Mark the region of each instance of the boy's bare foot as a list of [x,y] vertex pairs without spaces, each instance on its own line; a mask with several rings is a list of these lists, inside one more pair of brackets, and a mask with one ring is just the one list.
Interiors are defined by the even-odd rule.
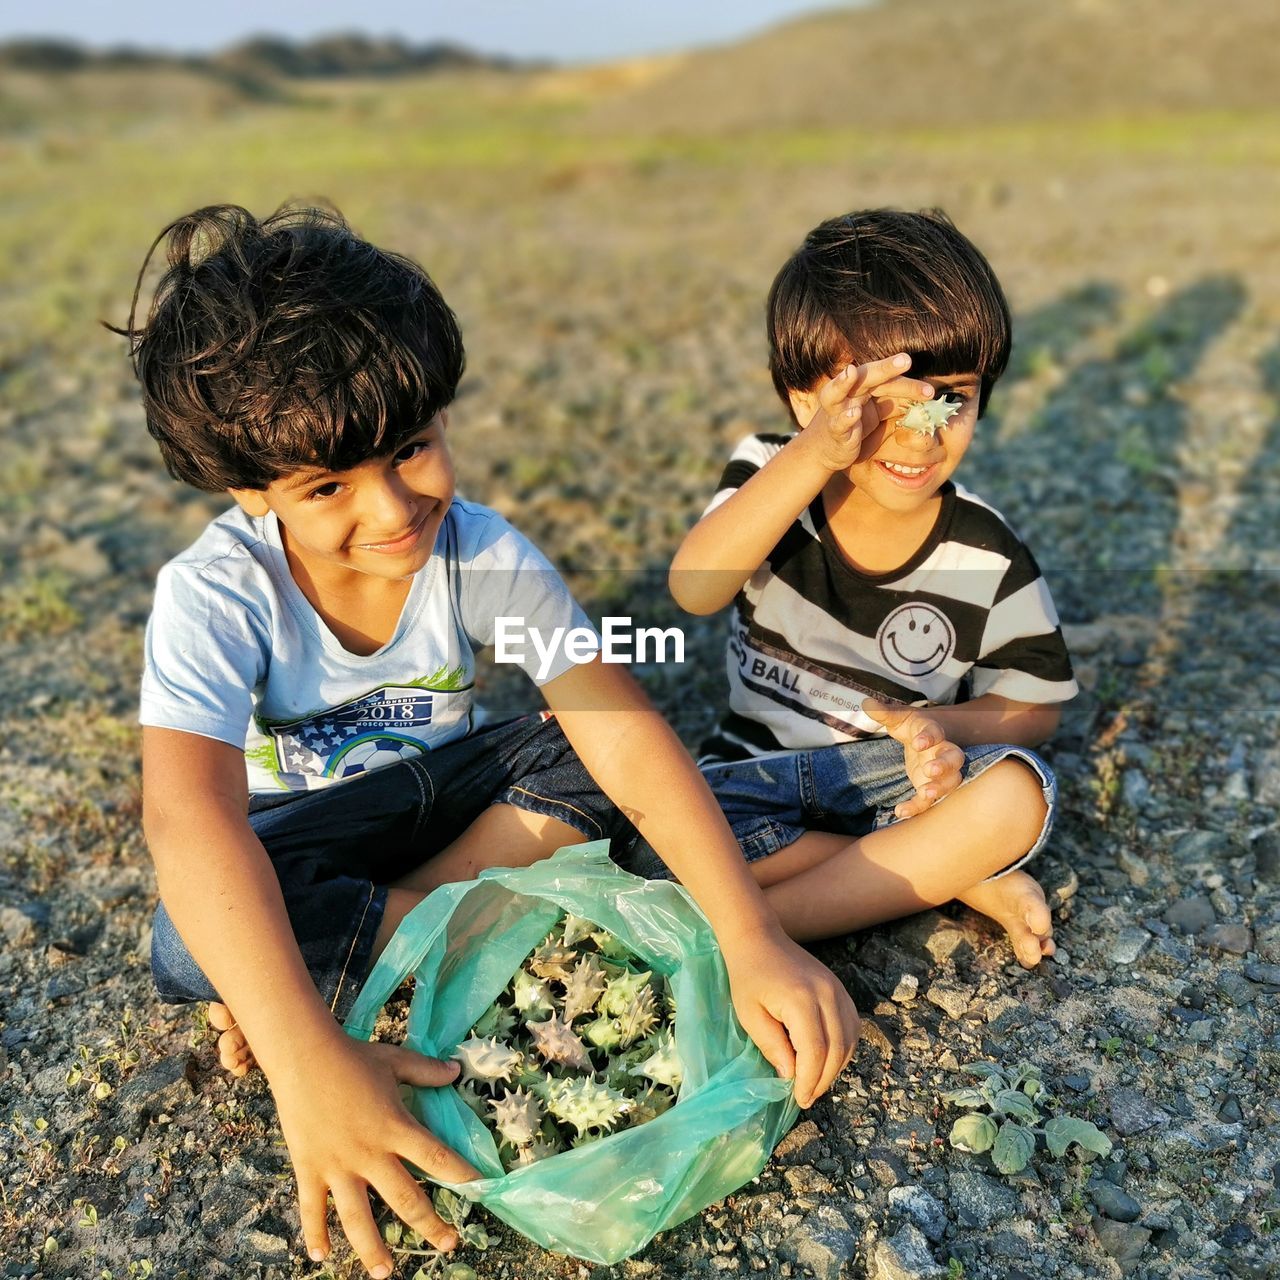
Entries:
[[235,1077],[244,1077],[257,1063],[245,1037],[229,1008],[222,1003],[210,1002],[207,1013],[209,1024],[221,1033],[218,1038],[220,1064]]
[[1046,956],[1054,954],[1056,946],[1052,939],[1052,919],[1043,890],[1036,880],[1022,871],[1013,871],[993,881],[983,882],[957,896],[959,901],[994,920],[1005,928],[1018,960],[1024,967],[1033,968]]

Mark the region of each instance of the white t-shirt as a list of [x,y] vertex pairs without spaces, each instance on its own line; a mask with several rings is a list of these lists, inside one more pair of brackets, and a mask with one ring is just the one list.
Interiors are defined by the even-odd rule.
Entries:
[[[551,636],[555,629],[592,626],[547,558],[502,517],[488,508],[455,497],[443,521],[431,558],[415,576],[392,639],[365,657],[346,650],[308,602],[289,571],[276,516],[250,517],[237,507],[212,521],[199,540],[161,569],[146,636],[140,717],[142,725],[180,730],[243,746],[251,794],[317,789],[467,736],[483,719],[474,697],[475,651],[494,643],[497,617],[515,617]],[[526,644],[520,666],[540,685],[564,673],[573,663],[562,649],[546,662]]]

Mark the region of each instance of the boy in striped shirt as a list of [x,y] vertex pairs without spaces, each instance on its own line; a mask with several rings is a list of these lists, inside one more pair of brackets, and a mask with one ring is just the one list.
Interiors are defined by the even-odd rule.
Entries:
[[828,220],[814,229],[777,275],[767,303],[771,373],[799,431],[748,437],[733,453],[714,498],[675,556],[669,580],[678,604],[699,615],[733,604],[728,649],[729,711],[704,749],[702,768],[783,928],[801,941],[842,934],[957,898],[1004,926],[1020,962],[1030,968],[1055,949],[1045,893],[1022,865],[1045,844],[1052,822],[1056,790],[1051,769],[1031,748],[1048,739],[1077,689],[1051,597],[1031,553],[997,511],[952,481],[1010,351],[1010,317],[1004,294],[986,259],[940,211],[873,210]]

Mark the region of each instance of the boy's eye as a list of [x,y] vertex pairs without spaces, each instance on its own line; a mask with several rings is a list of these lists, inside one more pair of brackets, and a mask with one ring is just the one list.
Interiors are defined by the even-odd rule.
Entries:
[[336,482],[330,482],[319,486],[309,491],[307,495],[308,499],[320,499],[332,497],[336,495],[340,489],[340,485]]
[[395,454],[395,459],[397,463],[409,460],[431,447],[433,442],[432,437],[425,437],[410,442]]

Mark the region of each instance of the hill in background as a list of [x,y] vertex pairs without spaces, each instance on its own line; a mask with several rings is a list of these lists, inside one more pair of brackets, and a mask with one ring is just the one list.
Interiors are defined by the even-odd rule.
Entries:
[[1192,111],[1280,108],[1280,7],[1271,0],[911,0],[882,0],[871,6],[818,13],[725,48],[700,51],[670,65],[667,74],[597,105],[590,124],[605,133],[631,129],[670,134],[718,134],[762,129],[936,127]]

